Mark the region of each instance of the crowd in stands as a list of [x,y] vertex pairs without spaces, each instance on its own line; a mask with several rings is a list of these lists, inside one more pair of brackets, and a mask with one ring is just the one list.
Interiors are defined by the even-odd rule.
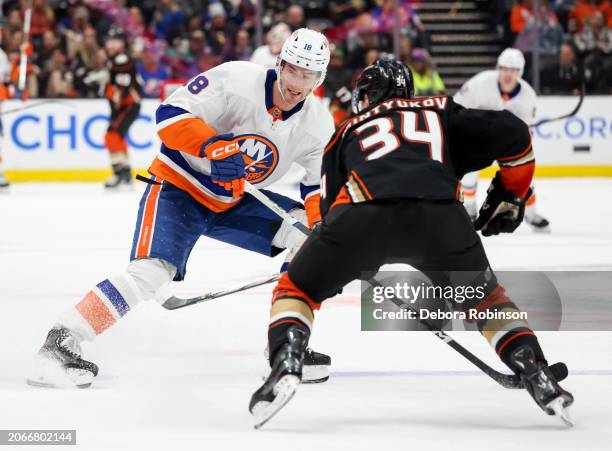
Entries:
[[[264,45],[257,49],[256,1],[250,0],[33,0],[28,65],[28,92],[30,97],[101,97],[107,60],[104,49],[105,37],[117,30],[125,34],[143,84],[145,97],[158,98],[163,83],[168,80],[186,80],[203,71],[230,60],[254,60],[266,66],[273,66],[283,41],[295,29],[306,26],[322,31],[329,37],[334,53],[331,71],[337,70],[339,88],[349,89],[354,72],[375,60],[382,51],[392,51],[392,35],[394,23],[393,0],[313,0],[303,1],[267,0],[263,2],[262,20]],[[26,2],[22,0],[3,1],[2,47],[4,55],[0,54],[0,67],[5,81],[14,85],[18,76],[18,64],[24,40],[23,26]],[[417,48],[428,46],[427,32],[412,7],[417,1],[400,1],[402,59],[411,64],[412,50],[416,48],[421,62],[428,53]],[[426,68],[421,71],[425,84],[433,85]]]
[[[583,81],[587,93],[600,94],[612,94],[612,2],[608,0],[540,0],[536,10],[534,0],[523,0],[514,3],[513,7],[507,11],[506,43],[522,50],[525,54],[528,64],[526,76],[530,80],[531,56],[538,40],[538,49],[540,56],[541,91],[545,94],[558,94],[577,93]],[[496,14],[497,20],[504,15]]]
[[[350,89],[356,73],[383,53],[393,51],[394,0],[263,0],[262,23],[264,44],[258,48],[257,37],[256,0],[33,0],[33,6],[29,45],[24,44],[25,0],[7,0],[2,3],[3,16],[1,38],[0,73],[7,85],[16,85],[21,50],[28,48],[28,97],[102,97],[108,60],[104,48],[105,38],[115,29],[124,33],[143,84],[145,97],[159,98],[165,81],[186,79],[229,60],[252,60],[269,67],[273,66],[283,41],[295,29],[305,26],[325,32],[333,46],[330,74],[325,85],[326,95],[343,108],[350,102]],[[525,78],[530,80],[530,63],[537,36],[539,40],[542,92],[567,94],[578,90],[583,79],[588,93],[612,93],[612,8],[610,0],[540,0],[538,12],[534,10],[534,0],[491,0],[494,24],[506,44],[524,50],[528,64]],[[419,0],[399,0],[400,58],[414,70],[417,96],[445,93],[444,83],[435,70],[430,54],[429,34],[414,8]]]

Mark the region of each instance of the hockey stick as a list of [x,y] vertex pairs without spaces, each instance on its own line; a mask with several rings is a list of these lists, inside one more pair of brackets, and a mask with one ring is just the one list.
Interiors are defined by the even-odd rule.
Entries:
[[203,295],[191,298],[181,298],[173,296],[167,299],[160,305],[169,310],[175,310],[195,304],[208,301],[239,292],[267,284],[275,282],[281,277],[281,273],[256,279],[243,285],[232,288],[207,293]]
[[24,106],[0,112],[0,116],[16,113],[33,108],[46,104],[53,103],[61,103],[73,107],[73,105],[67,102],[61,100],[55,99],[47,99],[32,104],[28,104]]
[[[493,369],[457,342],[450,336],[441,330],[419,317],[418,321],[424,325],[441,340],[460,354],[491,378],[505,388],[515,389],[520,388],[524,388],[518,376],[505,374]],[[245,189],[258,200],[267,207],[306,235],[310,235],[310,230],[297,219],[292,216],[267,196],[245,180]],[[404,308],[411,309],[408,305],[394,297],[390,299],[394,304]],[[366,281],[375,286],[383,286],[380,282],[373,278],[371,278]]]
[[21,45],[20,60],[18,82],[18,87],[20,91],[24,91],[26,82],[27,62],[27,57],[26,48],[29,43],[30,28],[31,24],[32,6],[32,0],[28,0],[26,3],[26,9],[24,19],[24,27],[23,31],[24,35],[24,40]]
[[573,116],[577,114],[582,105],[584,99],[585,93],[585,84],[584,79],[581,83],[581,88],[579,100],[575,107],[570,113],[554,118],[547,119],[543,119],[534,124],[529,125],[529,128],[536,128],[542,125],[549,123],[554,122],[568,118]]

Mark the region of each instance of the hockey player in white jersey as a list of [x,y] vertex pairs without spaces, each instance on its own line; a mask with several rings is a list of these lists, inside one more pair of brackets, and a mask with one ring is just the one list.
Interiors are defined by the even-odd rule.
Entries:
[[[525,60],[521,51],[513,48],[507,48],[499,55],[496,70],[488,70],[479,73],[467,81],[455,95],[454,100],[458,103],[468,108],[499,110],[508,110],[528,124],[535,123],[536,93],[527,81],[521,78],[524,70]],[[478,172],[472,172],[463,177],[462,182],[464,193],[464,206],[472,218],[476,217],[478,209],[476,197],[477,192]],[[526,204],[525,219],[536,231],[549,232],[549,221],[538,214],[535,204],[536,198],[535,192]]]
[[[152,298],[164,284],[184,279],[189,255],[199,237],[205,236],[271,257],[287,249],[294,252],[303,242],[302,234],[264,207],[253,196],[244,193],[244,180],[261,189],[281,179],[295,161],[306,170],[301,185],[302,203],[272,192],[265,193],[294,216],[300,217],[311,226],[320,221],[319,200],[320,169],[323,150],[334,130],[333,120],[329,112],[312,99],[311,91],[323,82],[329,60],[328,41],[322,34],[308,29],[298,29],[285,41],[275,69],[268,69],[249,62],[228,62],[196,76],[162,103],[156,113],[157,132],[162,142],[160,153],[149,168],[151,178],[140,202],[129,265],[123,274],[102,280],[75,306],[60,315],[38,354],[36,370],[28,376],[28,383],[41,386],[75,385],[81,387],[89,386],[99,370],[96,365],[83,359],[80,342],[92,340],[116,323],[139,303]],[[310,381],[326,380],[330,357],[310,351],[306,358],[319,373],[311,375]],[[229,269],[241,272],[239,267]]]

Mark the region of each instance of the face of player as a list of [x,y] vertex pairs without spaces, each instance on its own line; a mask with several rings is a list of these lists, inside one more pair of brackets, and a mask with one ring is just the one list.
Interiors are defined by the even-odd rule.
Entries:
[[498,67],[498,80],[503,92],[510,92],[515,89],[516,86],[520,77],[520,72],[518,69],[503,67]]
[[312,91],[318,81],[320,76],[319,72],[302,68],[285,62],[280,73],[280,89],[284,102],[291,108],[306,98]]
[[107,52],[109,56],[113,56],[117,54],[121,51],[123,47],[123,42],[119,39],[111,39],[113,38],[106,40],[105,47]]

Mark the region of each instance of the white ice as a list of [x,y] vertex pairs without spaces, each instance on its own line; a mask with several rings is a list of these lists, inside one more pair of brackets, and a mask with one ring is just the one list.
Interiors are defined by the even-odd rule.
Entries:
[[[567,431],[559,420],[542,413],[525,392],[502,389],[428,332],[360,332],[359,285],[351,284],[342,295],[326,303],[318,314],[311,345],[333,357],[333,372],[329,383],[300,387],[293,401],[262,430],[254,432],[247,408],[250,395],[261,382],[270,290],[268,286],[171,313],[153,302],[141,305],[92,343],[85,343],[86,356],[101,366],[100,375],[89,390],[53,390],[28,387],[24,382],[28,366],[60,311],[74,305],[94,284],[123,270],[127,263],[141,186],[133,193],[108,194],[94,184],[29,184],[11,186],[11,192],[0,197],[0,429],[77,429],[77,449],[184,450],[332,450],[387,449],[478,450],[610,449],[612,438],[612,332],[540,332],[540,340],[550,361],[564,360],[571,371],[565,385],[577,398],[571,412],[576,426]],[[523,225],[514,235],[483,239],[494,269],[612,269],[612,179],[548,179],[537,181],[540,212],[551,220],[553,234],[539,236]],[[270,259],[203,238],[192,253],[186,282],[176,292],[193,295],[278,271],[282,257]],[[451,335],[496,368],[504,369],[482,337],[471,332],[458,332]],[[281,191],[296,194],[288,186]]]

